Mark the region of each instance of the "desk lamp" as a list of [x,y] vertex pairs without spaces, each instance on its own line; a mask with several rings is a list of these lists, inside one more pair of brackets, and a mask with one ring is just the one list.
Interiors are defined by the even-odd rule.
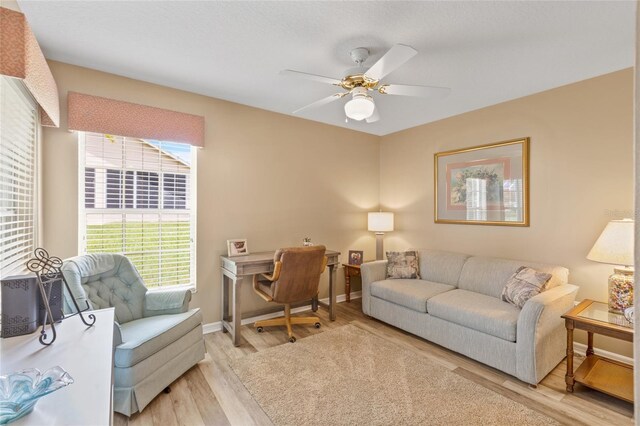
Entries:
[[633,305],[634,270],[632,266],[634,262],[634,221],[630,218],[620,220],[613,220],[609,222],[595,243],[588,255],[587,259],[603,263],[622,266],[622,268],[614,268],[614,273],[608,278],[608,304],[610,312],[623,313],[625,309]]
[[384,256],[383,245],[383,237],[385,232],[389,232],[394,230],[394,214],[391,212],[383,212],[368,212],[368,230],[374,232],[376,236],[376,260],[383,260]]

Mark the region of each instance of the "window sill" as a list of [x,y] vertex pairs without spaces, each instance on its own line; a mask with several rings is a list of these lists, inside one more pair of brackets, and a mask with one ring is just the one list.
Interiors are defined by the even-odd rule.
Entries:
[[150,292],[160,292],[170,290],[189,290],[192,294],[196,294],[197,293],[197,289],[195,285],[179,285],[181,286],[175,285],[177,286],[158,287],[150,288],[147,290]]

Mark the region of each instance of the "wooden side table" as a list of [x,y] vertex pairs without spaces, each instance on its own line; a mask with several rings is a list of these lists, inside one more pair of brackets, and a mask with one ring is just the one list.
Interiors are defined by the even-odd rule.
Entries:
[[351,285],[350,281],[352,277],[361,277],[361,265],[347,264],[343,264],[345,279],[345,288],[346,302],[350,302]]
[[[567,392],[573,392],[574,386],[576,382],[631,403],[634,403],[633,382],[633,366],[593,354],[593,337],[595,333],[631,342],[633,341],[633,325],[625,319],[623,315],[608,312],[608,307],[606,303],[597,302],[587,299],[561,317],[565,319],[565,324],[567,331],[567,370],[565,378]],[[588,334],[588,342],[585,360],[574,373],[573,368],[573,333],[574,329],[586,330]]]

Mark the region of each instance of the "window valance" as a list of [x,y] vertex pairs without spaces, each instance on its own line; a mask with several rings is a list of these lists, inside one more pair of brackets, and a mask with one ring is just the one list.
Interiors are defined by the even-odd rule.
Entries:
[[195,115],[101,97],[74,92],[68,92],[68,130],[83,131],[148,139],[152,139],[184,143],[200,147],[204,146],[204,117]]
[[42,125],[47,126],[58,127],[60,115],[58,92],[55,81],[37,41],[23,14],[0,6],[0,74],[21,79],[39,105]]

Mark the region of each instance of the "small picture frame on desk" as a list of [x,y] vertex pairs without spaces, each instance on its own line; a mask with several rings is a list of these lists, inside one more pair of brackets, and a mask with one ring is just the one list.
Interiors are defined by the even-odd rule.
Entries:
[[249,255],[247,239],[232,239],[227,241],[228,257],[239,256]]
[[351,250],[349,252],[348,259],[348,263],[351,265],[361,265],[363,262],[363,251],[359,251]]

